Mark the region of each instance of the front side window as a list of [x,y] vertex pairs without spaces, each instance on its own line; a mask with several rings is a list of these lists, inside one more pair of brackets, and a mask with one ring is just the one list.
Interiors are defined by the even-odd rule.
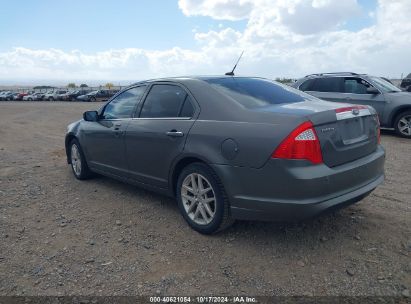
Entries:
[[[181,87],[174,85],[159,84],[153,86],[148,94],[141,111],[140,118],[168,118],[179,117],[181,111],[185,104],[186,98],[189,104],[190,102],[187,94]],[[190,111],[189,109],[185,109],[185,111]],[[186,104],[188,108],[190,105]]]
[[122,93],[113,99],[105,108],[103,115],[103,119],[114,119],[131,118],[133,115],[135,107],[141,99],[145,91],[146,87],[144,86],[140,86],[138,87],[132,88]]
[[324,78],[317,78],[314,83],[310,91],[323,92],[341,92],[343,91],[341,87],[342,79],[343,78],[337,77],[326,77]]
[[360,78],[356,78],[346,77],[348,78],[344,78],[344,93],[361,94],[367,94],[367,90],[370,86],[368,83]]

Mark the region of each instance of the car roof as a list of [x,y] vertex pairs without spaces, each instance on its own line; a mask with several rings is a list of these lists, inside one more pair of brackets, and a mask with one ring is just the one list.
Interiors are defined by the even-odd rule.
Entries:
[[218,79],[239,78],[243,78],[264,79],[269,79],[267,78],[252,76],[238,76],[216,75],[192,75],[190,76],[183,76],[169,77],[152,79],[144,80],[134,83],[131,86],[144,83],[161,82],[168,82],[166,81],[175,82],[181,82],[181,83],[189,81],[196,80],[205,81],[213,79]]
[[302,78],[307,78],[326,77],[331,77],[352,76],[352,77],[359,76],[370,76],[367,74],[363,73],[345,72],[333,72],[329,73],[316,73],[307,75]]

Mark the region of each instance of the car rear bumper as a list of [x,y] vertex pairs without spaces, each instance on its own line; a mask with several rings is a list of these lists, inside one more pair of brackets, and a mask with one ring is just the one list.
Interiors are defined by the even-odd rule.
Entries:
[[255,169],[218,165],[212,166],[222,180],[230,202],[232,216],[237,219],[258,220],[292,221],[301,220],[315,216],[325,212],[341,208],[358,201],[364,198],[384,180],[384,173],[385,151],[380,145],[375,152],[367,156],[346,164],[331,168],[323,164],[319,165],[313,165],[306,161],[271,159],[261,169]]

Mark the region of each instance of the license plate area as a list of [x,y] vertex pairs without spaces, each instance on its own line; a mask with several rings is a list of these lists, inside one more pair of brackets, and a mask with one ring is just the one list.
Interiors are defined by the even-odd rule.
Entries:
[[342,141],[344,145],[349,145],[366,140],[368,137],[367,133],[365,129],[365,117],[355,117],[357,118],[346,119],[338,122]]

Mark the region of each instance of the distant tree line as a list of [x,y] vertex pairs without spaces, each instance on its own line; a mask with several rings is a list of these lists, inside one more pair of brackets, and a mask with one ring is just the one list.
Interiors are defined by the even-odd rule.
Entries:
[[275,80],[275,81],[285,84],[293,83],[295,80],[296,79],[288,78],[281,78],[277,77]]
[[[74,83],[68,83],[67,86],[67,88],[77,88],[77,85]],[[84,88],[88,87],[88,85],[83,83],[84,84],[80,84],[79,86],[80,88]]]

